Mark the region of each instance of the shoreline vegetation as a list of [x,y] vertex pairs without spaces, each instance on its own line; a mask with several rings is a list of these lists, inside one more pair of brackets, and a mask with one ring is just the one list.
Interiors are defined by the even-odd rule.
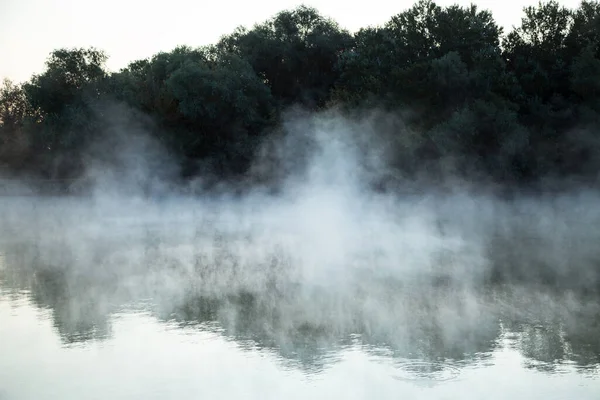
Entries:
[[319,150],[300,140],[283,154],[278,147],[294,131],[310,130],[316,125],[352,126],[347,135],[361,134],[359,148],[380,149],[384,163],[369,185],[377,190],[392,190],[409,181],[439,185],[451,178],[469,183],[530,190],[573,187],[596,187],[600,160],[600,2],[584,1],[575,9],[564,8],[555,0],[524,8],[522,24],[505,33],[494,20],[492,14],[473,5],[440,7],[430,0],[421,0],[380,26],[366,27],[352,34],[311,7],[303,6],[282,12],[250,28],[240,27],[214,45],[196,48],[181,46],[132,63],[116,73],[105,69],[106,53],[94,48],[57,49],[49,55],[45,70],[21,85],[5,80],[0,93],[0,186],[19,181],[35,182],[38,188],[56,186],[66,193],[73,182],[92,182],[103,168],[110,165],[116,177],[141,168],[155,179],[178,186],[196,182],[203,188],[272,186],[281,181],[300,157]]

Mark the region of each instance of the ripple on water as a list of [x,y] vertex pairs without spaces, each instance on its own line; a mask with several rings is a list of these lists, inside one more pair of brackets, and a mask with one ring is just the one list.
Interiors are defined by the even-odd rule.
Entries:
[[395,361],[395,372],[393,376],[397,380],[421,383],[446,382],[456,380],[460,373],[460,368],[452,362],[446,361],[433,361],[410,359],[404,359]]

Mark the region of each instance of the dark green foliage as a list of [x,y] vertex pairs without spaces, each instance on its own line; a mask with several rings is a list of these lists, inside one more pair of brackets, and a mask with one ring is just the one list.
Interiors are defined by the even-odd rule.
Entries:
[[5,80],[0,91],[0,167],[4,164],[12,169],[17,170],[21,168],[26,161],[28,154],[27,148],[28,146],[27,139],[24,129],[26,118],[33,116],[24,91],[22,87],[15,85],[10,80]]
[[114,104],[126,104],[134,119],[144,115],[154,124],[148,131],[182,161],[186,175],[211,173],[222,180],[245,175],[265,138],[273,132],[288,108],[298,106],[314,112],[331,106],[350,115],[374,109],[403,116],[404,128],[396,132],[373,132],[373,141],[386,140],[392,166],[399,175],[418,172],[436,164],[450,173],[514,183],[531,183],[544,178],[595,177],[600,153],[596,130],[600,119],[600,3],[584,0],[576,10],[567,9],[554,0],[525,8],[521,25],[505,35],[490,13],[473,5],[441,7],[429,0],[421,0],[412,7],[392,17],[384,26],[364,28],[352,35],[307,5],[283,12],[249,29],[240,27],[213,46],[194,48],[184,46],[132,63],[120,72],[108,73],[104,68],[105,54],[95,49],[59,49],[50,55],[44,72],[19,86],[6,82],[0,92],[0,163],[14,170],[26,168],[52,176],[77,176],[82,169],[81,156],[89,145],[105,133]]
[[[103,65],[107,58],[103,52],[92,49],[60,49],[52,52],[46,63],[46,69],[42,74],[33,76],[31,80],[21,87],[24,98],[20,98],[21,108],[27,110],[20,113],[21,120],[18,124],[22,130],[26,130],[26,140],[30,155],[28,162],[46,176],[51,177],[77,175],[82,171],[77,152],[89,142],[99,129],[94,117],[93,105],[100,99],[103,82],[107,75]],[[0,102],[9,101],[5,91]],[[15,120],[10,124],[15,126]]]
[[336,71],[339,75],[334,90],[333,97],[335,101],[351,105],[363,104],[370,99],[379,102],[383,102],[388,92],[389,81],[387,81],[395,64],[393,54],[394,42],[388,30],[380,28],[367,28],[359,30],[355,35],[355,44],[353,48],[347,49],[340,54],[337,61]]
[[257,138],[271,124],[275,110],[275,103],[268,87],[256,73],[247,61],[234,54],[224,52],[212,47],[199,49],[179,47],[169,53],[160,53],[150,60],[134,62],[127,68],[111,77],[110,90],[116,98],[125,102],[154,117],[159,124],[160,138],[164,143],[188,160],[201,160],[211,165],[213,170],[219,174],[242,173],[248,166],[258,142]]
[[333,86],[339,75],[339,71],[335,67],[340,52],[351,47],[353,43],[352,35],[340,29],[336,23],[320,15],[315,9],[300,5],[297,9],[282,12],[270,20],[251,29],[239,28],[232,34],[223,38],[217,46],[225,51],[232,52],[247,60],[270,88],[274,96],[282,106],[300,103],[310,107],[322,107],[328,100]]

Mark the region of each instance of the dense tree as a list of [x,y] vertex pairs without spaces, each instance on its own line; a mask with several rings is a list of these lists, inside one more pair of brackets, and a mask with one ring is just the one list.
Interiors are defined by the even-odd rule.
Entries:
[[24,89],[33,108],[38,109],[46,115],[59,114],[67,107],[72,106],[83,100],[85,96],[97,96],[93,83],[98,83],[107,75],[104,66],[107,56],[101,51],[93,49],[61,49],[53,51],[46,63],[46,71],[39,75],[35,75],[29,82],[24,85]]
[[[394,99],[396,105],[409,105],[428,111],[428,121],[431,114],[444,118],[440,113],[453,111],[444,109],[447,104],[464,102],[471,90],[488,91],[502,72],[499,43],[501,30],[495,23],[490,13],[486,11],[480,11],[474,6],[463,8],[456,6],[441,8],[431,1],[421,0],[410,9],[393,17],[383,28],[371,28],[359,31],[356,36],[356,46],[340,56],[339,67],[342,72],[337,84],[340,101],[356,97],[356,93],[361,93],[363,98],[374,96],[381,98],[385,92]],[[478,82],[472,82],[471,74],[478,74]],[[454,95],[452,101],[448,103],[448,95]]]
[[110,116],[121,103],[131,119],[146,118],[148,132],[183,160],[185,175],[207,174],[226,179],[244,176],[264,139],[272,132],[282,132],[276,128],[288,109],[299,105],[313,111],[333,107],[349,115],[375,109],[403,116],[403,127],[380,133],[388,144],[391,163],[399,175],[436,165],[458,174],[490,177],[504,182],[531,183],[546,177],[595,177],[600,153],[596,132],[600,117],[600,4],[596,1],[584,0],[576,10],[567,9],[554,0],[525,8],[521,24],[505,35],[488,11],[455,5],[442,7],[430,0],[419,0],[414,6],[392,17],[384,25],[364,28],[352,35],[311,7],[303,6],[282,12],[250,28],[240,27],[214,45],[197,48],[182,46],[147,59],[134,61],[121,71],[110,73],[103,67],[107,55],[96,49],[60,49],[51,53],[44,71],[19,87],[7,81],[0,91],[0,162],[14,169],[25,165],[47,176],[77,176],[81,171],[80,159],[90,144],[110,130]]
[[600,43],[600,3],[593,1],[589,1],[583,0],[580,7],[572,12],[572,20],[568,35],[565,40],[566,49],[568,57],[575,57],[588,47],[595,48],[596,52],[595,55],[598,56],[600,49],[598,46]]
[[14,84],[6,78],[3,82],[2,88],[0,88],[0,123],[4,132],[13,132],[19,129],[22,125],[27,113],[29,107],[28,106],[27,99],[21,87]]
[[591,168],[597,157],[591,155],[599,150],[589,136],[590,121],[595,120],[594,102],[594,82],[597,76],[595,61],[597,51],[596,40],[600,26],[597,21],[598,4],[584,1],[577,10],[569,10],[554,0],[525,8],[521,26],[513,30],[504,41],[504,54],[508,69],[518,81],[520,92],[512,99],[519,105],[519,119],[530,131],[530,147],[527,168],[532,176],[559,175],[576,175]]
[[526,97],[539,97],[539,101],[547,101],[556,94],[564,96],[568,91],[568,60],[566,56],[566,41],[572,16],[571,11],[561,6],[555,0],[550,2],[525,8],[525,16],[522,20],[521,26],[509,33],[504,42],[505,55],[510,67],[518,78]]
[[35,154],[36,162],[47,176],[54,177],[76,175],[81,172],[80,160],[77,151],[92,139],[99,129],[94,113],[94,105],[101,96],[103,82],[107,75],[104,65],[107,57],[103,52],[93,48],[87,49],[60,49],[52,52],[46,63],[46,70],[41,74],[33,76],[31,80],[22,86],[32,113],[28,120],[30,145]]
[[232,34],[223,38],[218,45],[223,50],[234,53],[247,60],[257,73],[262,76],[271,89],[274,97],[284,106],[299,103],[311,107],[321,107],[328,101],[332,87],[340,73],[335,67],[339,53],[353,45],[352,35],[343,30],[333,21],[322,16],[313,8],[301,6],[293,10],[284,11],[265,23],[257,25],[252,29],[239,28]]
[[573,21],[566,42],[568,54],[572,59],[570,74],[570,87],[575,97],[575,102],[580,106],[578,116],[582,123],[597,122],[596,115],[600,110],[600,69],[600,4],[596,2],[583,1],[580,7],[573,14]]
[[223,52],[213,47],[194,49],[187,47],[179,47],[169,53],[160,53],[149,60],[137,61],[112,78],[109,86],[116,97],[154,116],[160,127],[162,141],[187,159],[206,160],[220,175],[232,171],[241,172],[247,168],[257,144],[257,135],[263,133],[272,120],[275,105],[269,88],[255,72],[247,61],[234,54]]
[[394,49],[395,44],[388,30],[384,28],[366,28],[358,31],[354,36],[355,44],[352,48],[347,49],[339,55],[336,66],[336,71],[339,75],[333,90],[333,103],[339,102],[353,106],[360,104],[365,105],[366,102],[371,101],[379,105],[384,102],[389,94],[388,79],[395,65],[394,58]]
[[27,157],[27,138],[24,131],[24,126],[26,118],[32,112],[22,87],[14,84],[9,80],[4,80],[2,87],[0,89],[0,169],[3,167],[9,167],[13,169],[21,169]]
[[479,11],[475,5],[465,8],[456,5],[445,8],[436,5],[432,0],[421,0],[410,9],[393,17],[385,26],[391,33],[395,39],[400,63],[404,66],[426,60],[438,58],[452,51],[456,51],[469,67],[473,65],[477,53],[498,47],[502,31],[494,21],[492,15],[487,11]]

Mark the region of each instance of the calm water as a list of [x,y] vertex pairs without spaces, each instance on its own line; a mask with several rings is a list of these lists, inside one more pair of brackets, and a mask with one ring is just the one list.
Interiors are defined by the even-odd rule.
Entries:
[[0,399],[237,399],[345,398],[356,399],[418,398],[433,399],[600,399],[600,304],[597,297],[566,291],[552,291],[540,286],[523,285],[483,286],[413,279],[374,273],[372,269],[356,268],[342,277],[336,269],[330,275],[301,274],[285,265],[293,265],[280,241],[278,246],[260,246],[260,242],[215,235],[203,240],[195,229],[173,229],[165,225],[132,226],[106,219],[99,224],[87,224],[85,229],[46,223],[43,237],[34,230],[4,235],[0,252]]

